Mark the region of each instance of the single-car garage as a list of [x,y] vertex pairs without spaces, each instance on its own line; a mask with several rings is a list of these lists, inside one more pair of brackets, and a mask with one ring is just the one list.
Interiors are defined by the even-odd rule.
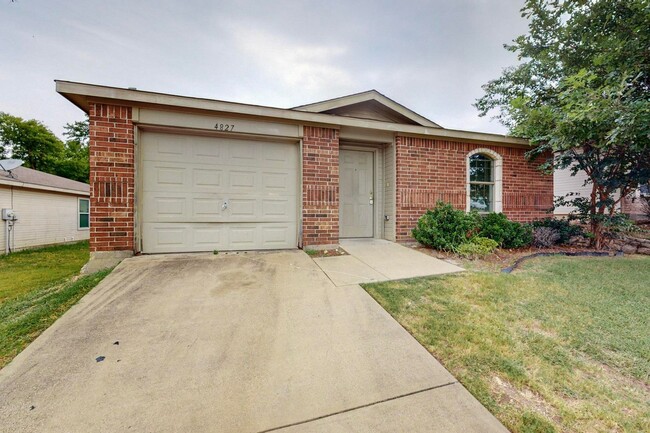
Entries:
[[278,141],[175,134],[164,132],[143,131],[140,135],[140,171],[138,176],[141,190],[140,220],[141,226],[142,252],[148,253],[295,248],[297,246],[299,147],[297,143]]

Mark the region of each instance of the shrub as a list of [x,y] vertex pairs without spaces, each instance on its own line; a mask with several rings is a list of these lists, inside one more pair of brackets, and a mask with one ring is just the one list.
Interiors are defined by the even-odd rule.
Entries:
[[559,231],[553,228],[549,227],[541,226],[543,227],[535,227],[533,230],[533,245],[539,248],[547,248],[557,244],[560,238],[560,234]]
[[429,210],[418,220],[416,228],[412,232],[414,238],[422,244],[437,250],[455,252],[459,246],[475,235],[478,229],[480,218],[476,212],[472,212],[468,214],[461,210],[456,209],[450,204],[442,202],[438,202],[434,208]]
[[585,232],[581,226],[576,224],[571,224],[570,220],[564,219],[545,218],[545,219],[533,221],[531,224],[533,228],[545,227],[553,229],[558,232],[559,236],[557,243],[562,244],[568,244],[570,239],[575,236],[585,236]]
[[475,236],[468,241],[462,244],[457,248],[457,252],[460,256],[471,259],[482,258],[493,252],[498,247],[498,243],[493,240],[479,236]]
[[641,231],[640,227],[626,214],[619,214],[618,217],[607,224],[603,224],[609,232],[632,233]]
[[481,221],[480,230],[480,236],[495,240],[502,248],[520,248],[531,244],[532,240],[532,230],[530,226],[513,221],[508,220],[506,216],[502,213],[496,213],[492,212],[483,216]]

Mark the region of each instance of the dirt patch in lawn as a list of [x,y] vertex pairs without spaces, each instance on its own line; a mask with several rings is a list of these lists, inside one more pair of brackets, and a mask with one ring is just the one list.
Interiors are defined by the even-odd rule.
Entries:
[[533,410],[548,419],[552,420],[557,424],[561,423],[561,418],[557,410],[550,405],[541,395],[525,387],[518,389],[508,381],[494,375],[490,385],[494,394],[498,395],[499,403],[504,404],[513,404],[523,409]]

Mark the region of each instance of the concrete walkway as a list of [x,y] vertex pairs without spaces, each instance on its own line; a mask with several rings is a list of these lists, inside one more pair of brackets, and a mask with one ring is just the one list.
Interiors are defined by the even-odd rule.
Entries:
[[398,244],[389,241],[377,239],[347,239],[341,241],[341,247],[350,255],[318,258],[313,259],[318,265],[337,286],[401,279],[449,273],[464,271],[462,268]]
[[437,361],[357,284],[338,288],[303,251],[263,253],[144,256],[126,259],[102,282],[0,372],[0,432],[84,432],[292,432],[418,432],[507,433],[506,429],[459,384]]

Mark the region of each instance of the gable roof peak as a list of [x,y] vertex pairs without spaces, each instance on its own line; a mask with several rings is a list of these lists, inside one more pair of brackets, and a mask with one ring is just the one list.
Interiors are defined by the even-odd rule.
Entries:
[[314,103],[298,106],[291,109],[293,110],[336,115],[350,117],[357,117],[388,122],[409,124],[437,128],[442,128],[441,126],[411,110],[391,99],[374,89]]

